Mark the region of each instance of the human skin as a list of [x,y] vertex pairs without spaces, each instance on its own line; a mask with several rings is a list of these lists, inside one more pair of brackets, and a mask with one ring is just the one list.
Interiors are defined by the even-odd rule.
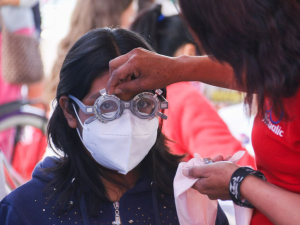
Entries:
[[[252,175],[248,175],[243,181],[240,188],[241,195],[246,199],[268,218],[273,224],[280,225],[291,225],[298,224],[300,220],[300,216],[299,212],[300,206],[300,195],[298,194],[287,191]],[[207,165],[200,167],[191,167],[183,170],[184,175],[195,178],[200,178],[195,184],[194,186],[200,193],[205,194],[211,199],[215,199],[230,200],[228,188],[230,179],[233,173],[238,167],[238,166],[232,163],[219,161],[213,164]]]
[[[100,96],[99,90],[105,88],[109,77],[108,73],[105,73],[104,75],[98,78],[94,81],[88,94],[81,100],[83,104],[91,106],[94,105],[95,100]],[[78,126],[81,131],[82,128],[79,122],[75,116],[69,113],[68,106],[69,96],[62,96],[59,101],[59,103],[70,127],[76,129]],[[139,165],[136,168],[129,172],[125,175],[120,174],[116,172],[111,172],[110,175],[116,179],[122,181],[126,180],[129,188],[133,187],[138,179],[140,174]],[[128,189],[124,189],[121,190],[113,184],[101,177],[103,183],[107,191],[109,197],[111,201],[118,201],[121,197]],[[121,100],[126,101],[130,100],[139,93],[133,92],[129,92],[123,94],[117,95]],[[78,114],[80,119],[82,123],[91,116],[84,114],[79,108]]]
[[[206,56],[196,56],[194,57],[185,55],[177,57],[168,57],[140,48],[138,48],[109,62],[110,64],[110,78],[107,85],[107,88],[110,94],[114,93],[118,94],[133,91],[153,90],[159,88],[165,87],[173,83],[184,81],[200,81],[212,85],[221,87],[241,90],[242,89],[235,84],[233,70],[228,64],[222,64],[215,60]],[[133,73],[137,79],[129,81],[128,78],[130,78]],[[128,82],[122,82],[126,80]]]
[[[211,85],[243,91],[243,87],[238,86],[235,82],[233,70],[229,65],[220,63],[206,56],[198,57],[181,56],[175,58],[162,56],[142,49],[135,49],[129,53],[115,59],[110,62],[110,78],[107,85],[108,93],[126,93],[132,91],[143,91],[143,90],[160,88],[176,82],[185,81],[200,81]],[[297,209],[300,209],[300,195],[285,190],[252,176],[248,176],[243,182],[241,186],[241,193],[243,197],[249,201],[272,222],[279,225],[291,225],[298,224],[300,220],[300,214]],[[220,162],[202,167],[187,168],[183,173],[196,178],[200,178],[193,188],[213,199],[229,199],[229,184],[231,176],[238,166],[227,162]],[[131,81],[128,79],[133,74],[137,79]],[[253,187],[259,187],[254,189]]]

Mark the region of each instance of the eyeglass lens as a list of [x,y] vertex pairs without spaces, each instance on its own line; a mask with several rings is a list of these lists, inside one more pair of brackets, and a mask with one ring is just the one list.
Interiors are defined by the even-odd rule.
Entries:
[[[147,116],[152,114],[154,112],[155,108],[155,100],[151,98],[147,97],[142,97],[136,102],[136,106],[135,106],[138,113],[143,116]],[[107,100],[102,102],[99,108],[100,114],[104,117],[110,119],[114,117],[118,112],[119,108],[118,104],[115,101],[111,100]]]
[[148,115],[152,114],[155,108],[155,103],[153,99],[145,97],[143,97],[139,99],[136,104],[137,110],[141,115]]
[[108,118],[113,118],[116,114],[118,111],[118,105],[115,101],[109,100],[103,102],[102,103],[99,108],[100,108],[100,112],[103,117]]

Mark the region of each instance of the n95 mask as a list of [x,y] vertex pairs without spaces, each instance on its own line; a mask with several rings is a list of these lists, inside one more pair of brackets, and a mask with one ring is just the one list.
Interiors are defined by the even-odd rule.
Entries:
[[81,137],[79,130],[77,129],[78,134],[87,150],[91,153],[92,157],[101,165],[109,169],[117,171],[122,174],[126,174],[137,166],[145,157],[147,155],[157,139],[157,132],[159,121],[156,117],[150,120],[148,119],[142,119],[135,116],[128,109],[124,111],[121,117],[108,123],[103,123],[98,120],[95,120],[91,122],[82,124],[76,111],[75,107],[74,107],[77,117],[83,128]]

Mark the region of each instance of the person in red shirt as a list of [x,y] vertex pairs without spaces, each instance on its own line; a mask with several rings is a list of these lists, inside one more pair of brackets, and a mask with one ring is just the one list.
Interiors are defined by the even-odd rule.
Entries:
[[[194,157],[194,153],[198,153],[203,157],[207,157],[221,155],[231,155],[240,150],[246,151],[242,146],[240,142],[233,137],[228,128],[211,104],[200,91],[199,86],[194,82],[178,82],[167,87],[167,99],[169,102],[169,108],[164,113],[168,116],[167,120],[163,121],[163,133],[171,140],[168,144],[173,154],[186,155],[185,160],[188,160]],[[140,13],[131,25],[130,29],[138,33],[148,40],[155,49],[157,53],[169,56],[175,56],[186,55],[195,56],[198,50],[195,43],[182,19],[178,15],[166,16],[162,14],[162,6],[158,4],[154,4],[149,8]],[[243,158],[239,161],[239,165],[256,167],[253,158],[247,151]]]
[[[140,49],[135,50],[110,62],[110,79],[107,84],[110,93],[125,93],[129,91],[136,91],[153,89],[166,86],[175,82],[195,80],[221,87],[244,91],[248,94],[244,101],[251,107],[254,93],[257,101],[258,111],[255,121],[252,136],[253,145],[256,156],[257,168],[264,173],[266,180],[260,172],[241,167],[234,164],[215,159],[219,162],[199,167],[186,168],[183,173],[188,176],[200,178],[196,183],[194,187],[200,192],[207,195],[212,199],[232,199],[238,204],[249,207],[255,207],[253,218],[251,223],[256,225],[275,224],[299,224],[300,218],[300,178],[299,174],[300,168],[300,42],[299,34],[300,30],[300,0],[262,0],[258,1],[242,0],[179,0],[181,13],[191,30],[199,46],[209,56],[197,57],[182,56],[174,58],[162,56]],[[126,79],[133,74],[137,78],[133,80]]]

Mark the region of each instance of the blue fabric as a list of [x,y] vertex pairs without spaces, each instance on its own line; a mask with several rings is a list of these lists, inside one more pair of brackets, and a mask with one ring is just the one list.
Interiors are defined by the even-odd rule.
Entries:
[[[3,199],[0,203],[0,225],[59,225],[72,225],[76,224],[85,225],[100,224],[111,225],[115,218],[115,210],[112,203],[108,202],[103,204],[100,210],[100,216],[96,218],[88,216],[86,212],[86,202],[82,199],[77,199],[80,203],[78,207],[75,206],[65,213],[58,214],[56,202],[48,200],[47,196],[43,191],[48,182],[54,178],[51,174],[45,174],[41,169],[54,166],[54,159],[49,157],[35,167],[33,174],[33,179],[15,190]],[[162,224],[166,224],[179,225],[173,196],[162,196],[159,198],[153,199],[157,195],[153,195],[151,181],[150,177],[145,176],[138,181],[136,185],[125,193],[120,200],[120,216],[122,221],[122,225],[139,224],[159,224],[155,222],[159,218]],[[227,225],[228,223],[226,216],[224,221],[222,216],[222,223],[215,223],[219,225]],[[223,216],[224,212],[220,209],[218,215],[221,213]],[[71,199],[75,204],[76,199]]]
[[165,16],[161,14],[158,18],[157,21],[159,22],[165,19]]

